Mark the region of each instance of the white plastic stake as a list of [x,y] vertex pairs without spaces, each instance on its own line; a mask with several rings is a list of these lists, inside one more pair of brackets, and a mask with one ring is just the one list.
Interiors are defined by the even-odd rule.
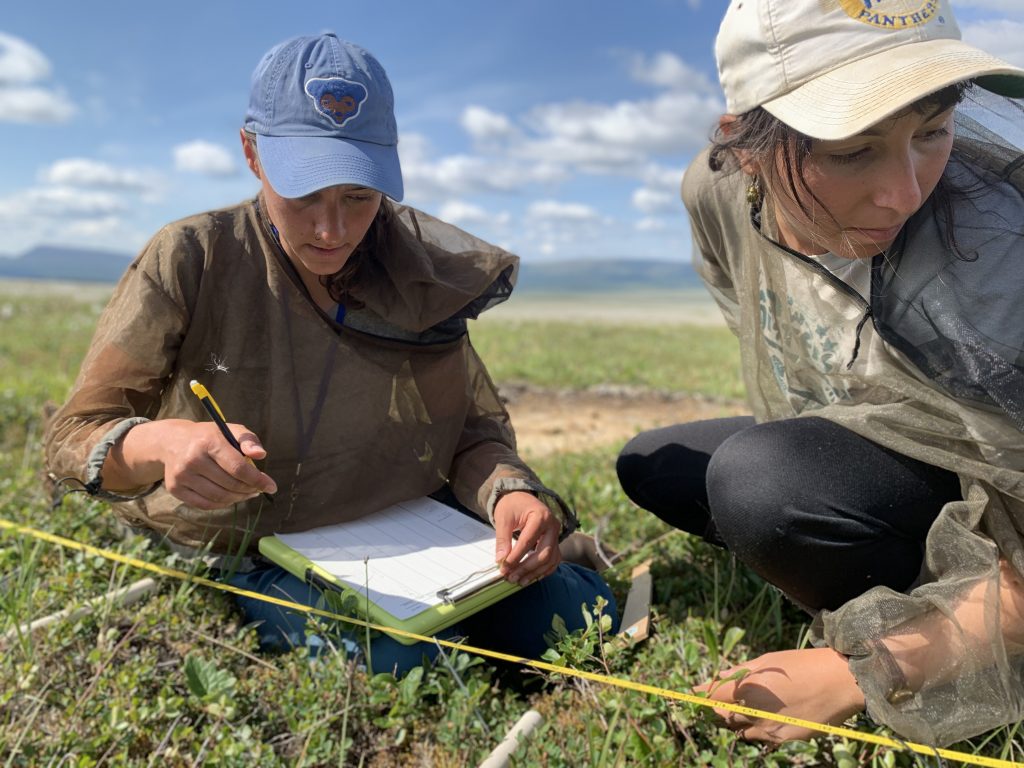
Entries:
[[39,629],[60,621],[74,621],[93,612],[96,608],[107,603],[114,604],[131,604],[156,591],[157,585],[153,578],[145,578],[129,585],[94,598],[80,606],[68,608],[14,628],[9,629],[3,636],[4,641],[9,641],[21,635],[29,634]]
[[541,714],[533,709],[529,709],[522,716],[503,739],[484,761],[480,764],[479,768],[507,768],[509,758],[519,746],[543,720]]

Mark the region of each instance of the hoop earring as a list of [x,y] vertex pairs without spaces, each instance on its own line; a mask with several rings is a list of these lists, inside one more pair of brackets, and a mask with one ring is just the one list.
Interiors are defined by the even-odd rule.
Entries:
[[746,189],[746,201],[752,206],[759,206],[762,201],[763,196],[759,176],[753,175]]

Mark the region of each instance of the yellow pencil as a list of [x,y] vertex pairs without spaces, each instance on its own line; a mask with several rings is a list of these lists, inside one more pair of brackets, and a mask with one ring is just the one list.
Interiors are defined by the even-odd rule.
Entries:
[[[198,398],[230,445],[240,453],[244,455],[240,445],[226,424],[226,418],[207,388],[195,379],[190,381],[190,388]],[[263,491],[263,496],[269,501],[273,501],[273,496]],[[251,458],[246,457],[247,461],[254,465]]]

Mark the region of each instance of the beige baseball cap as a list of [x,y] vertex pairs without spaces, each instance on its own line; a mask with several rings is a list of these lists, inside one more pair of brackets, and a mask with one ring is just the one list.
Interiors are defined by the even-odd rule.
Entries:
[[1024,70],[962,42],[959,28],[947,0],[731,0],[714,45],[719,74],[729,113],[738,115],[759,106],[799,132],[818,139],[841,139],[855,135],[925,96],[954,83],[970,79],[989,91],[1012,97],[1024,97]]

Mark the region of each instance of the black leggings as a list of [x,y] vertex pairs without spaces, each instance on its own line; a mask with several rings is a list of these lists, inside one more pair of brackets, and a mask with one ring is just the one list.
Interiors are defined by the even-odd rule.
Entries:
[[616,464],[620,482],[630,499],[670,524],[730,550],[750,568],[810,610],[833,609],[874,586],[884,585],[902,592],[919,576],[926,534],[944,503],[961,498],[957,475],[888,450],[832,422],[811,417],[755,424],[751,417],[734,417],[682,424],[641,433],[625,446]]

